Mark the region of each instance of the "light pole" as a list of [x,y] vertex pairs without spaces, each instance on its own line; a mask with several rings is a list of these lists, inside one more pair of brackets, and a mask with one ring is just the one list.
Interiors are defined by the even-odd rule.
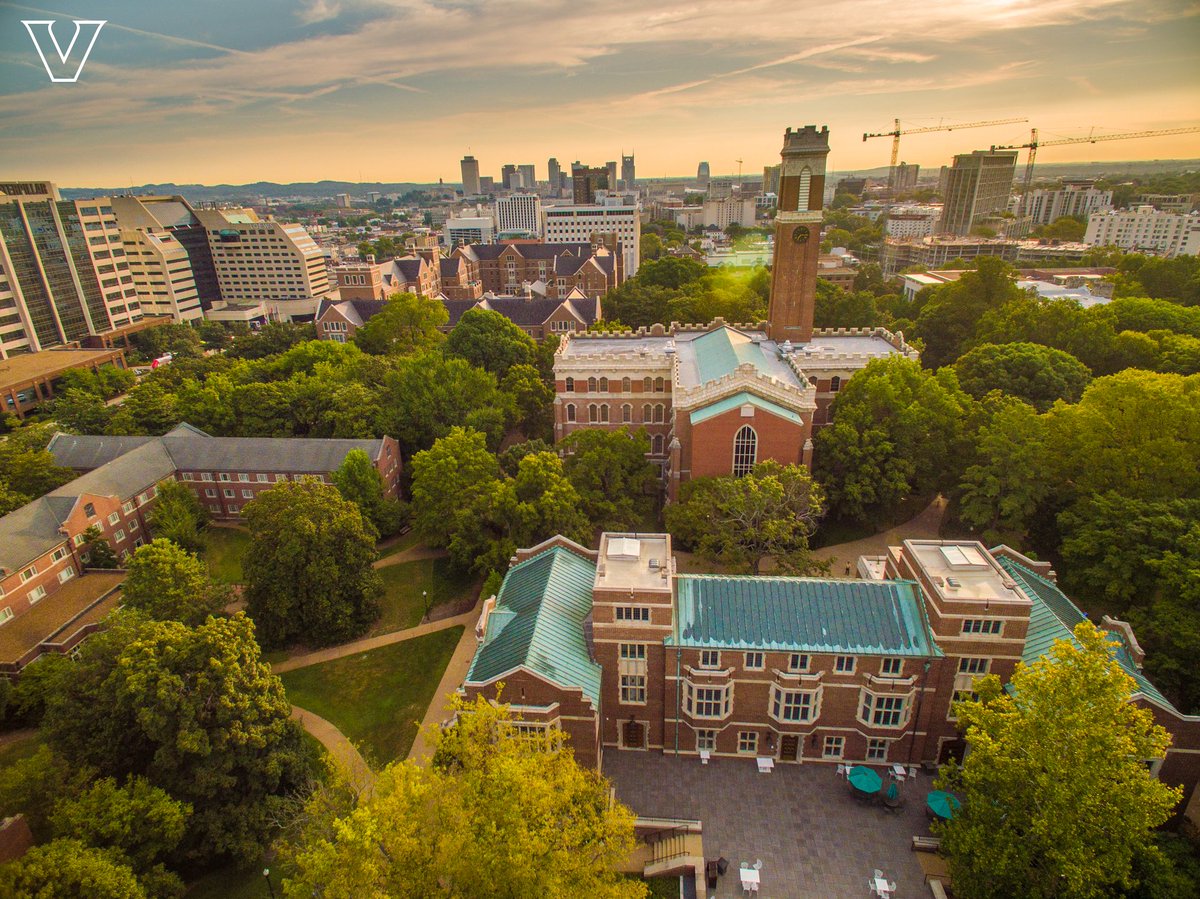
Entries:
[[275,895],[273,890],[273,886],[269,876],[270,872],[270,868],[263,868],[263,875],[268,887],[271,899],[275,899]]

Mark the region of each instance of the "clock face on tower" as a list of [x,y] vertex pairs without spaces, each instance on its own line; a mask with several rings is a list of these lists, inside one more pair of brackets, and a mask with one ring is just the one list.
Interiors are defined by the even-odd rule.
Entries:
[[804,244],[810,239],[810,231],[808,227],[802,225],[795,228],[792,233],[792,240],[798,244]]

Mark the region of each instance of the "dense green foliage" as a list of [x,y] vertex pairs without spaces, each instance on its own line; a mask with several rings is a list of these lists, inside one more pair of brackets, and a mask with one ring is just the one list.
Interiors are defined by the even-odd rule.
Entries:
[[155,537],[164,538],[193,553],[199,553],[204,547],[203,529],[209,524],[210,515],[195,492],[184,483],[173,480],[166,480],[159,485],[150,523]]
[[349,452],[338,469],[332,473],[331,480],[343,498],[355,504],[364,518],[372,524],[381,537],[391,536],[399,530],[404,516],[404,511],[400,501],[385,495],[383,478],[364,450],[356,449]]
[[643,428],[634,433],[624,426],[615,430],[581,429],[570,434],[560,445],[565,455],[566,474],[579,493],[581,510],[595,528],[613,531],[637,530],[636,524],[653,508],[653,493],[656,489],[656,469],[647,459],[650,449],[650,441]]
[[530,365],[535,358],[536,345],[533,339],[506,317],[492,310],[473,308],[463,314],[446,340],[446,353],[464,359],[471,364],[502,378],[513,365]]
[[730,323],[757,322],[765,317],[769,280],[765,268],[747,272],[712,268],[694,260],[677,257],[665,257],[642,264],[636,275],[605,296],[603,306],[605,320],[634,328],[659,324],[668,325],[674,321],[685,323],[707,323],[720,316]]
[[443,335],[439,329],[448,321],[448,312],[440,300],[408,293],[398,293],[389,297],[383,309],[370,318],[354,335],[354,342],[366,352],[378,355],[389,354],[404,355],[434,348],[443,341]]
[[157,538],[135,550],[127,563],[128,574],[122,586],[122,606],[140,611],[153,619],[181,621],[186,624],[199,624],[209,615],[220,611],[232,598],[228,588],[214,583],[209,576],[206,564],[191,553],[166,538]]
[[1010,343],[1000,345],[982,344],[961,356],[954,364],[961,387],[978,400],[994,389],[1022,399],[1043,412],[1059,399],[1072,403],[1077,402],[1090,380],[1090,372],[1078,359],[1063,351],[1033,343]]

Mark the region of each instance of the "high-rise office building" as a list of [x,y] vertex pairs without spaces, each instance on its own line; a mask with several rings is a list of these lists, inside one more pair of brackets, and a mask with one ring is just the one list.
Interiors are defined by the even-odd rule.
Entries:
[[640,261],[640,214],[636,205],[622,205],[619,197],[613,197],[600,204],[580,204],[548,207],[543,211],[544,241],[550,244],[602,243],[613,248],[618,244],[622,259],[621,280],[637,273]]
[[273,317],[287,319],[315,314],[321,298],[328,294],[330,287],[323,253],[302,225],[260,218],[252,209],[199,209],[195,213],[207,231],[222,297],[227,303],[264,303]]
[[[519,180],[514,182],[514,179],[519,179],[518,171],[516,165],[510,164],[502,165],[500,184],[501,189],[519,189]],[[514,183],[518,186],[514,187]]]
[[781,164],[772,166],[765,166],[763,172],[763,185],[762,190],[764,194],[778,194],[781,168]]
[[618,169],[616,161],[610,161],[605,164],[608,177],[608,191],[613,192],[618,189]]
[[[145,248],[151,256],[135,259],[133,247],[142,241],[130,232],[144,232],[157,235],[169,235],[186,253],[197,300],[201,309],[208,310],[221,303],[220,290],[207,233],[190,204],[181,195],[170,196],[117,196],[111,200],[135,276],[139,275],[136,261],[152,265],[160,249],[171,250],[170,241],[150,241]],[[183,321],[193,318],[185,287],[179,296],[168,290],[165,297],[155,289],[148,298],[140,281],[139,291],[145,314],[171,314]],[[145,271],[140,276],[152,281],[158,279],[158,274]],[[177,266],[164,257],[163,263],[172,269]],[[147,303],[166,308],[152,310]]]
[[473,156],[467,155],[460,162],[464,195],[469,196],[479,195],[480,191],[480,184],[479,163]]
[[117,216],[122,241],[144,315],[168,315],[176,322],[199,320],[204,317],[187,248],[167,229],[143,211],[137,197],[114,197],[110,201]]
[[489,176],[480,176],[480,195],[492,195],[495,191],[495,181],[493,177]]
[[636,176],[635,165],[635,157],[632,155],[622,155],[621,162],[621,187],[625,190],[633,190],[635,187]]
[[521,176],[522,181],[521,188],[524,190],[533,190],[536,186],[535,166],[532,164],[523,164],[518,166],[518,170]]
[[920,166],[916,164],[909,164],[905,162],[900,162],[893,171],[889,172],[889,188],[897,192],[910,191],[915,189],[919,174]]
[[572,165],[573,193],[573,200],[575,204],[591,204],[596,202],[596,190],[610,190],[613,183],[609,181],[609,170],[605,167],[597,168],[585,166],[577,161]]
[[[1032,225],[1046,225],[1063,216],[1072,216],[1087,220],[1092,213],[1106,211],[1112,208],[1112,191],[1095,188],[1095,179],[1082,180],[1063,180],[1061,189],[1053,190],[1034,190],[1029,193],[1027,211]],[[1018,211],[1010,205],[1010,211]]]
[[697,180],[700,182],[701,186],[706,186],[711,176],[709,163],[706,160],[699,163],[697,174]]
[[49,182],[0,182],[0,358],[62,346],[139,321],[143,316],[134,280],[109,199],[63,201],[56,186]]
[[511,233],[526,234],[537,237],[541,232],[541,207],[540,198],[535,194],[514,194],[507,197],[497,198],[495,205],[495,217],[499,234]]
[[551,157],[548,161],[548,183],[551,196],[557,197],[561,188],[562,180],[562,170],[557,158]]
[[943,214],[938,227],[939,233],[961,236],[969,234],[973,226],[986,217],[1005,210],[1009,202],[1018,152],[1014,151],[975,151],[954,156],[952,168],[946,169]]

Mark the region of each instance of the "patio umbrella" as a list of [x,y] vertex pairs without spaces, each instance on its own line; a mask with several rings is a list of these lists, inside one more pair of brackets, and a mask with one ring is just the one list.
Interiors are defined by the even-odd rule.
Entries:
[[848,780],[853,787],[863,793],[872,794],[878,792],[882,785],[882,779],[875,771],[864,766],[854,766],[848,774]]
[[954,813],[961,807],[960,801],[950,793],[942,791],[931,791],[927,797],[927,806],[937,817],[948,820],[953,817]]

